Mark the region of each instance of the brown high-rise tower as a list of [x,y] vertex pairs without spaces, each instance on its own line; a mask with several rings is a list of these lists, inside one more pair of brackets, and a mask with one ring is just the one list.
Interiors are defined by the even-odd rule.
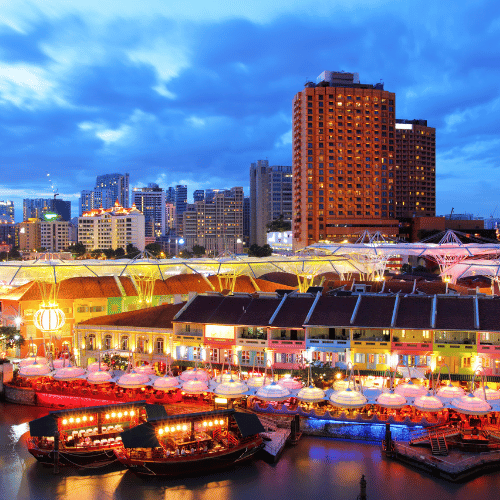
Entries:
[[395,176],[396,180],[395,203],[395,214],[397,218],[422,217],[434,217],[436,210],[436,177],[435,168],[436,164],[435,141],[435,128],[428,127],[426,120],[398,120],[395,125],[396,149],[396,165]]
[[337,241],[347,239],[354,241],[365,229],[373,233],[377,231],[389,236],[397,236],[399,224],[395,218],[395,197],[394,184],[395,162],[395,94],[385,91],[382,84],[370,85],[360,84],[357,74],[347,73],[324,72],[318,78],[319,84],[309,83],[293,99],[293,181],[294,217],[293,222],[294,248],[299,249],[321,240]]

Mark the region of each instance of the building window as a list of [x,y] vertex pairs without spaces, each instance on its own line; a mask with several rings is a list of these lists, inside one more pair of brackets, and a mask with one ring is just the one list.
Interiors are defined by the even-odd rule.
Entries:
[[120,349],[125,351],[129,349],[129,340],[128,336],[125,336],[125,335],[121,337],[120,342]]
[[113,336],[108,334],[104,336],[104,349],[107,350],[111,349],[112,337]]
[[90,350],[94,350],[96,345],[96,339],[95,334],[89,334],[87,338],[86,347],[86,349]]
[[157,337],[156,342],[155,349],[157,354],[163,354],[164,352],[164,339],[161,337]]

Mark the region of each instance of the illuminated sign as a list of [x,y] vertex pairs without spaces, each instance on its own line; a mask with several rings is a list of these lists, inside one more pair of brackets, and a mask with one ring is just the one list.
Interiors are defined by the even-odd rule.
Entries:
[[48,212],[43,215],[43,219],[46,221],[51,221],[56,220],[59,218],[59,214],[50,212]]
[[205,338],[210,338],[215,340],[219,339],[222,340],[229,339],[234,340],[234,326],[218,325],[206,325],[205,330]]

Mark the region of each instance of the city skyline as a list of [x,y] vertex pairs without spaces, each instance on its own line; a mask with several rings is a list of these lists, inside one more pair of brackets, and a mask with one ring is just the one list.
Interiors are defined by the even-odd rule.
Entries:
[[61,198],[72,201],[75,216],[80,191],[93,185],[97,174],[104,172],[130,172],[130,189],[156,182],[162,187],[187,184],[190,200],[194,189],[241,187],[249,194],[248,165],[267,158],[272,165],[292,165],[291,129],[293,96],[324,70],[358,72],[362,81],[375,84],[383,80],[386,90],[397,95],[396,118],[425,119],[436,131],[436,214],[468,212],[485,217],[499,214],[494,186],[499,179],[495,113],[499,100],[494,59],[487,54],[495,52],[498,10],[491,2],[455,3],[453,12],[431,2],[423,2],[420,11],[390,2],[302,2],[297,6],[278,1],[271,6],[259,1],[246,6],[193,4],[188,12],[171,2],[122,3],[119,14],[96,2],[63,2],[52,0],[40,5],[30,2],[5,6],[0,35],[3,51],[0,57],[0,105],[3,112],[1,200],[14,200],[19,221],[23,198],[50,198],[53,193],[46,176],[49,172]]

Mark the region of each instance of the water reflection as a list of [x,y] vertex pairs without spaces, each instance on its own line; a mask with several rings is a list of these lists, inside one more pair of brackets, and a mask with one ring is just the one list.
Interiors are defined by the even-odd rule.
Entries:
[[142,479],[115,465],[96,471],[92,470],[62,469],[59,475],[54,475],[51,469],[42,466],[27,452],[25,428],[28,421],[46,414],[47,410],[0,403],[0,498],[23,500],[101,499],[124,500],[128,499],[211,500],[323,499],[353,500],[359,495],[359,479],[364,473],[368,482],[368,497],[372,499],[401,500],[420,498],[447,500],[470,500],[472,495],[483,500],[498,499],[497,489],[500,473],[490,474],[467,483],[456,485],[435,479],[396,462],[388,461],[382,455],[379,447],[368,443],[306,437],[295,447],[287,448],[277,464],[256,461],[246,465],[200,477],[172,479],[153,478]]

